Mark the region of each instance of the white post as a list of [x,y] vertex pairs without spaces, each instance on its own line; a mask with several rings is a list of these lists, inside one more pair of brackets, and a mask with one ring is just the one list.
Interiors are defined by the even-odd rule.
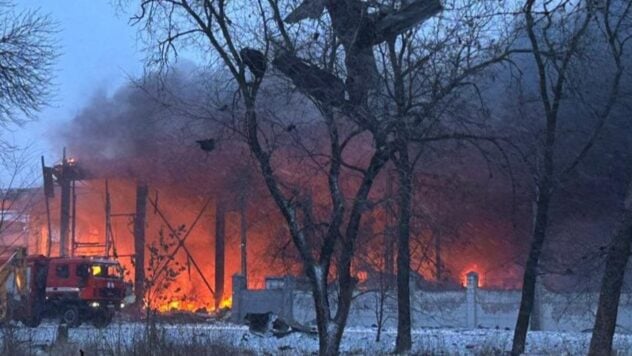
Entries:
[[241,297],[242,293],[247,292],[246,278],[240,274],[234,274],[232,278],[233,284],[231,314],[231,318],[233,322],[238,323],[242,323],[244,315],[242,315]]
[[542,278],[541,277],[537,279],[535,288],[534,303],[529,325],[530,330],[537,331],[542,329],[542,300],[544,289]]
[[466,326],[470,329],[475,329],[477,326],[477,314],[476,295],[478,287],[478,274],[475,272],[469,272],[467,275],[466,305],[467,311],[467,321]]

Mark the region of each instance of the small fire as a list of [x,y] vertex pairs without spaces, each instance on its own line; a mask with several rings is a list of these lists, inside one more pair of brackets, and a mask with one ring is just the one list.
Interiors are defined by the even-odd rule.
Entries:
[[220,309],[227,308],[231,308],[232,306],[232,297],[230,297],[225,299],[220,302],[219,307]]
[[205,306],[195,302],[179,300],[174,300],[158,306],[157,310],[162,313],[174,311],[183,311],[194,312],[198,310],[206,308],[208,310]]
[[[213,303],[206,304],[195,301],[186,300],[173,300],[169,302],[158,306],[157,310],[161,313],[166,313],[176,311],[182,311],[195,313],[201,311],[214,311],[215,308]],[[219,309],[229,308],[232,307],[232,297],[230,297],[222,300],[219,305]]]
[[363,283],[367,281],[368,279],[368,272],[366,271],[359,271],[356,276],[359,281],[359,282]]

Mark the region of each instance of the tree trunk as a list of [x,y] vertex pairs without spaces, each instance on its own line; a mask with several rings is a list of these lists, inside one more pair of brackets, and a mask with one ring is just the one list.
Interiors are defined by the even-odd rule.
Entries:
[[[367,167],[359,187],[354,196],[345,232],[340,232],[344,215],[344,195],[339,186],[339,168],[341,164],[340,145],[336,127],[328,124],[333,156],[329,177],[330,192],[333,203],[331,224],[320,249],[320,255],[317,260],[313,254],[312,246],[308,240],[306,228],[302,227],[296,211],[298,205],[285,197],[275,176],[270,160],[270,154],[264,150],[259,141],[254,97],[245,91],[244,100],[246,109],[245,118],[245,126],[249,147],[257,160],[267,187],[288,225],[292,239],[301,256],[305,271],[310,281],[314,300],[319,338],[319,354],[324,355],[337,355],[351,305],[355,281],[351,274],[351,263],[354,252],[354,246],[360,226],[361,219],[366,209],[369,193],[377,176],[390,156],[384,137],[376,135],[376,150]],[[332,318],[328,298],[327,279],[331,260],[338,241],[342,244],[336,270],[338,274],[339,286],[336,315]]]
[[145,294],[145,290],[144,286],[145,282],[145,232],[146,210],[148,191],[147,185],[138,183],[136,190],[136,208],[134,220],[134,225],[133,229],[134,233],[134,250],[135,262],[134,269],[135,275],[134,282],[135,304],[137,310],[140,311],[144,304],[143,302]]
[[341,301],[351,294],[341,293],[338,305],[338,315],[344,318],[337,318],[337,324],[332,320],[329,305],[327,280],[329,259],[322,266],[316,262],[310,252],[303,230],[299,227],[294,209],[285,198],[279,187],[269,160],[270,156],[264,151],[259,142],[258,131],[254,99],[245,95],[246,114],[245,121],[249,147],[257,160],[267,187],[285,219],[291,232],[292,238],[301,256],[306,274],[310,282],[315,309],[319,342],[319,355],[337,355],[339,348],[348,308],[341,307]]
[[339,325],[341,325],[331,318],[331,313],[328,296],[327,275],[319,266],[312,266],[308,271],[307,275],[312,285],[312,294],[314,299],[318,333],[319,339],[319,355],[324,356],[331,356],[338,355],[342,334]]
[[524,273],[521,301],[513,339],[512,355],[519,355],[524,353],[528,328],[531,314],[534,306],[535,292],[539,261],[546,234],[548,223],[548,215],[551,192],[548,184],[544,183],[540,188],[538,194],[538,199],[536,203],[536,207],[533,236],[529,254]]
[[438,229],[433,229],[434,253],[435,251],[435,275],[436,281],[440,283],[442,280],[442,272],[441,249],[441,235]]
[[608,251],[605,270],[602,282],[597,313],[589,350],[589,355],[595,356],[600,355],[612,355],[612,343],[615,330],[620,296],[624,280],[625,270],[629,257],[632,244],[632,183],[628,189],[628,195],[626,199],[626,207],[618,230],[614,237],[611,245]]
[[224,286],[225,262],[225,207],[222,200],[218,199],[216,203],[215,230],[215,308],[218,309],[223,298]]
[[312,284],[312,292],[314,300],[315,309],[319,340],[319,350],[321,355],[324,355],[323,351],[327,349],[328,341],[327,333],[329,328],[330,318],[329,305],[327,297],[327,285],[326,276],[324,279],[317,273],[313,273],[310,277]]
[[410,227],[412,196],[412,179],[411,181],[412,169],[408,154],[408,145],[404,142],[400,144],[399,156],[395,162],[397,169],[399,181],[398,193],[399,197],[398,247],[397,262],[397,282],[398,314],[398,324],[395,353],[403,353],[408,351],[412,348],[411,327],[410,302]]
[[395,222],[394,224],[395,216],[394,207],[392,201],[394,199],[393,190],[392,177],[390,173],[386,177],[387,182],[386,193],[386,203],[385,207],[386,219],[386,224],[384,236],[384,247],[385,251],[384,262],[385,265],[384,270],[386,274],[385,283],[387,289],[391,289],[393,286],[391,277],[395,275],[395,268],[394,264],[395,256],[394,250],[395,242],[394,230]]

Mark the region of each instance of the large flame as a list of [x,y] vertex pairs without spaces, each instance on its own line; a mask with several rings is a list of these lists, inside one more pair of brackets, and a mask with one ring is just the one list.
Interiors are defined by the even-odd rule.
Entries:
[[[177,310],[193,312],[201,310],[212,312],[215,308],[214,297],[206,283],[213,287],[215,282],[214,240],[215,218],[214,204],[210,204],[193,229],[189,231],[204,202],[198,195],[188,193],[177,186],[162,183],[151,186],[150,198],[155,199],[158,191],[159,208],[172,226],[185,225],[181,238],[185,238],[185,244],[204,276],[204,281],[183,249],[179,249],[169,266],[182,268],[167,287],[152,295],[151,305],[162,313]],[[493,237],[511,234],[504,225],[484,216],[478,215],[457,231],[457,235],[470,237],[466,243],[444,239],[441,248],[442,280],[449,279],[455,283],[466,284],[466,273],[473,271],[479,273],[479,286],[509,288],[519,286],[517,271],[498,267],[506,248],[497,246],[500,240]],[[300,273],[300,264],[291,246],[285,249],[287,257],[279,258],[279,251],[288,246],[289,237],[280,217],[267,197],[254,196],[248,216],[253,223],[248,229],[248,288],[263,287],[266,276]],[[109,182],[112,199],[112,226],[117,255],[126,272],[125,280],[133,281],[133,237],[131,231],[131,217],[127,213],[135,210],[135,181],[131,179],[116,179]],[[370,281],[377,271],[390,271],[385,265],[383,253],[390,237],[384,233],[388,228],[384,211],[377,209],[368,213],[353,269],[360,282]],[[105,229],[104,214],[104,180],[78,181],[76,235],[78,241],[84,243],[102,243]],[[232,276],[240,271],[240,217],[237,206],[229,206],[226,216],[226,241],[224,287],[220,308],[231,307]],[[412,237],[415,245],[411,252],[412,266],[417,266],[416,272],[430,282],[437,277],[432,258],[433,237],[426,230],[416,231]],[[43,203],[37,205],[31,222],[37,224],[35,229],[37,245],[30,249],[32,253],[45,253],[46,215]],[[161,229],[168,234],[169,229],[154,207],[147,205],[147,244],[157,241]],[[99,247],[83,247],[76,252],[80,255],[103,255],[103,249]],[[53,199],[51,207],[51,217],[59,216],[59,203]],[[395,273],[396,244],[393,245],[390,272]],[[174,250],[177,243],[174,239],[167,252]],[[327,192],[312,181],[313,189]],[[58,219],[53,219],[54,232]],[[146,268],[150,258],[146,253]],[[57,247],[53,245],[53,256]],[[262,210],[266,215],[258,215]]]
[[[204,201],[209,198],[227,200],[224,286],[221,298],[223,307],[229,305],[232,292],[232,275],[240,272],[240,202],[246,197],[248,225],[248,288],[263,287],[267,275],[299,274],[303,271],[300,257],[292,245],[286,224],[273,200],[247,146],[240,140],[224,139],[213,152],[204,151],[194,142],[200,135],[222,135],[224,126],[217,121],[234,119],[222,110],[211,113],[219,120],[197,120],[193,123],[171,115],[144,90],[129,86],[120,89],[112,97],[96,97],[62,131],[63,143],[78,160],[71,163],[81,165],[94,180],[77,181],[76,234],[78,242],[102,244],[105,235],[104,212],[104,178],[109,178],[112,197],[112,227],[117,253],[128,272],[125,280],[134,280],[132,222],[129,213],[135,212],[135,187],[138,180],[149,185],[151,198],[157,201],[171,227],[185,226],[186,246],[204,276],[204,281],[182,248],[169,264],[179,271],[168,285],[152,295],[149,304],[161,310],[212,310],[215,304],[211,289],[215,289],[215,213],[212,202],[193,229],[189,231]],[[460,283],[463,275],[475,266],[486,286],[510,288],[520,285],[519,271],[507,267],[506,261],[516,261],[520,254],[520,239],[508,239],[515,236],[506,203],[514,192],[507,187],[492,190],[499,195],[476,195],[483,190],[464,182],[491,183],[480,175],[480,161],[472,160],[464,164],[463,172],[428,165],[431,174],[420,172],[415,176],[414,209],[411,225],[411,268],[426,281]],[[292,123],[292,135],[310,137],[314,143],[315,154],[306,159],[304,146],[293,145],[294,138],[281,136],[271,161],[284,189],[297,200],[305,200],[318,223],[313,233],[315,242],[330,218],[331,198],[326,173],[328,146],[319,144],[328,140],[327,130],[318,119],[318,113],[301,99],[280,95],[265,100],[282,115],[278,118]],[[392,199],[398,192],[388,165],[375,180],[361,225],[353,263],[353,272],[361,282],[370,282],[377,275],[384,281],[392,281],[397,269],[397,209]],[[347,141],[344,155],[345,167],[364,167],[372,155],[373,139],[368,133]],[[206,83],[190,82],[188,70],[172,72],[173,76],[148,85],[147,89],[170,84],[196,94],[191,98],[192,107],[206,107],[206,99],[197,95]],[[28,247],[32,253],[46,253],[46,210],[42,200],[32,215],[35,248]],[[168,233],[167,225],[152,206],[147,205],[147,243],[156,242],[161,228]],[[354,171],[344,168],[340,177],[340,189],[345,195],[345,205],[362,181]],[[51,207],[53,238],[58,237],[59,195],[55,194]],[[83,247],[77,254],[103,255],[103,248]],[[262,133],[276,133],[276,119],[273,127],[261,126]],[[59,242],[55,239],[52,251],[55,256]],[[433,240],[435,229],[442,238]],[[157,79],[150,77],[148,84]]]

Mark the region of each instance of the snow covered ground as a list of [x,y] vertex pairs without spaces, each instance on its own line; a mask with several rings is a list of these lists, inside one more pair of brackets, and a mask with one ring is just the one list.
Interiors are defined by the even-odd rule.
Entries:
[[[225,345],[234,348],[259,354],[270,354],[299,355],[317,352],[318,342],[315,336],[298,333],[294,333],[282,338],[252,334],[245,326],[221,323],[222,324],[159,324],[158,330],[162,337],[175,344],[202,343]],[[512,332],[501,330],[426,329],[413,331],[413,354],[482,355],[499,354],[510,349]],[[96,329],[90,326],[83,326],[69,330],[69,343],[79,346],[98,343],[109,349],[116,349],[133,343],[144,335],[144,323],[115,323],[104,329]],[[528,338],[527,355],[570,355],[585,354],[590,340],[590,333],[531,332]],[[348,354],[384,354],[393,350],[396,332],[390,329],[383,331],[381,342],[375,342],[376,329],[368,328],[350,328],[345,331],[341,352]],[[56,342],[57,323],[46,323],[35,329],[31,329],[19,327],[14,330],[15,337],[34,347],[44,349]],[[632,335],[616,335],[614,347],[620,355],[632,355]]]

